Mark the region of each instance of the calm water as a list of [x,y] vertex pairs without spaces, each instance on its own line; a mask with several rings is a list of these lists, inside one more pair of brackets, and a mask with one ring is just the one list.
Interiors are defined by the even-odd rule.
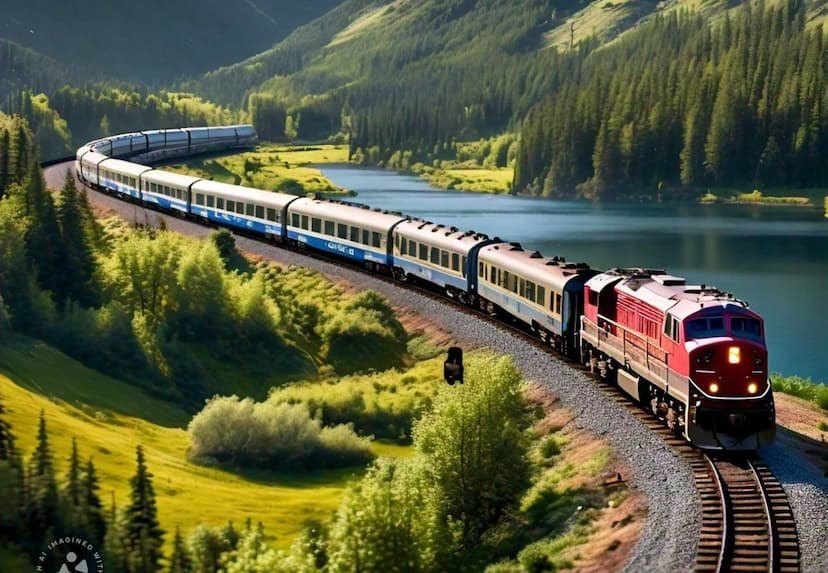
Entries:
[[337,185],[358,192],[354,201],[496,236],[551,255],[561,255],[572,261],[584,261],[599,269],[621,266],[665,268],[674,275],[686,277],[689,283],[714,285],[750,303],[751,307],[765,318],[771,370],[827,381],[825,353],[828,341],[828,221],[820,209],[715,205],[611,204],[607,205],[434,190],[419,178],[383,171],[344,166],[322,166],[323,173]]

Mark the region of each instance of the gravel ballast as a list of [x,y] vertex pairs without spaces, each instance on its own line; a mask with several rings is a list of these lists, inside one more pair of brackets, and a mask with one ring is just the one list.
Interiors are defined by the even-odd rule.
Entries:
[[[624,477],[647,496],[648,513],[644,527],[625,570],[631,572],[692,571],[700,532],[701,518],[693,476],[688,465],[673,454],[663,442],[623,408],[606,397],[584,373],[541,351],[518,337],[441,302],[425,297],[362,273],[298,254],[263,242],[237,235],[235,244],[245,252],[283,264],[307,267],[317,270],[333,281],[343,281],[379,292],[394,305],[408,309],[460,340],[511,355],[526,378],[537,382],[554,394],[573,415],[572,423],[608,441],[621,461],[633,474]],[[828,488],[819,486],[819,475],[803,477],[799,466],[779,443],[761,453],[789,494],[799,529],[803,571],[824,571],[828,558],[825,540],[828,511]],[[89,191],[90,202],[103,209],[110,209],[129,221],[154,224],[163,219],[168,229],[190,235],[207,237],[213,229],[127,203],[94,191]],[[46,169],[47,181],[51,187],[60,187],[69,164],[63,164]]]

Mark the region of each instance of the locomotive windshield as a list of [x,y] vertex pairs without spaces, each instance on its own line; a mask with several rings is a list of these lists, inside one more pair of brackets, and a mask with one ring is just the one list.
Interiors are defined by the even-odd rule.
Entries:
[[686,322],[685,329],[685,339],[698,339],[725,336],[729,335],[734,337],[761,340],[762,336],[761,322],[757,319],[747,316],[717,316],[713,317],[696,318]]
[[718,317],[700,318],[692,319],[686,323],[685,332],[685,338],[688,339],[708,338],[712,337],[725,336],[726,332],[723,317]]

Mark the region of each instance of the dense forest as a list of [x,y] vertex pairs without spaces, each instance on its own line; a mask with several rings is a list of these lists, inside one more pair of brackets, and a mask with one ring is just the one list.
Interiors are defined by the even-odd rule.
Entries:
[[632,187],[651,195],[662,185],[691,187],[747,185],[760,188],[777,186],[814,187],[828,185],[828,166],[823,159],[828,151],[828,95],[826,88],[825,34],[821,27],[806,28],[804,3],[791,1],[775,7],[745,4],[743,9],[713,25],[697,14],[681,13],[658,17],[609,47],[575,59],[578,65],[529,113],[523,125],[515,176],[515,190],[547,195],[578,195],[604,199]]

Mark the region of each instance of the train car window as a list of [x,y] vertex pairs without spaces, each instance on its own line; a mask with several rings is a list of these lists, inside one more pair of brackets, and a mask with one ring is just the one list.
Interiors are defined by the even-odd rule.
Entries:
[[499,272],[498,280],[499,279],[498,285],[508,290],[510,281],[510,273],[507,271]]
[[465,279],[466,275],[467,263],[467,259],[464,255],[461,259],[461,267],[462,275]]
[[360,229],[356,227],[352,226],[350,229],[350,240],[354,242],[359,242],[360,236]]
[[373,247],[380,248],[381,248],[382,244],[382,236],[380,233],[376,232],[372,232],[372,243]]
[[348,235],[348,226],[344,224],[338,222],[337,227],[337,237],[343,239],[347,239]]
[[542,306],[545,305],[545,289],[544,287],[539,285],[537,288],[536,297],[536,303]]
[[249,203],[245,204],[245,215],[250,217],[254,216],[255,212],[255,206],[252,204]]
[[231,200],[227,200],[226,205],[226,210],[230,212],[235,212],[235,202]]
[[[266,219],[270,221],[276,222],[277,220],[277,213],[276,209],[272,208],[267,208],[266,211]],[[318,224],[319,220],[320,219],[314,219]]]
[[419,252],[418,257],[420,260],[424,260],[424,261],[428,259],[428,249],[427,245],[420,243],[419,246]]
[[397,238],[401,240],[398,246],[399,250],[401,254],[406,254],[408,249],[408,242],[407,238],[403,237],[400,237],[398,234]]
[[735,336],[761,337],[761,325],[759,321],[753,318],[745,317],[735,317],[735,316],[730,319],[731,330]]
[[589,289],[588,297],[588,301],[589,305],[593,306],[597,306],[598,304],[598,291],[590,290]]
[[257,205],[255,207],[255,217],[259,219],[264,219],[265,217],[265,209],[263,206]]
[[523,281],[523,279],[519,279],[516,275],[512,277],[511,291],[516,294],[518,294],[519,290],[520,281]]
[[[291,226],[298,228],[300,224],[300,215],[296,213],[292,213],[291,216]],[[333,223],[330,224],[333,225]],[[326,225],[327,227],[327,222]]]
[[521,278],[518,278],[517,291],[514,291],[518,293],[520,297],[524,297],[526,292],[526,283],[525,279]]
[[557,314],[561,314],[561,308],[562,298],[561,294],[556,293],[555,296],[555,311]]
[[224,199],[219,197],[220,198],[216,198],[216,208],[219,209],[224,210]]
[[324,224],[324,234],[331,236],[334,236],[335,232],[335,226],[334,222],[330,221],[325,221]]
[[533,302],[535,301],[535,293],[536,285],[530,281],[526,281],[526,285],[525,298]]
[[301,222],[301,228],[305,230],[309,230],[309,219],[307,215],[302,215]]
[[185,200],[185,191],[181,189],[178,189],[176,194],[177,194],[178,199]]
[[244,214],[245,204],[237,201],[236,206],[236,213],[239,214]]
[[449,253],[446,251],[442,250],[441,249],[440,254],[441,259],[440,264],[442,267],[447,268],[449,267]]
[[131,177],[130,180],[130,186],[134,188],[136,187],[136,179]]
[[157,191],[157,187],[156,183],[152,183],[151,182],[150,187],[151,192],[156,193]]
[[205,204],[205,198],[204,194],[200,193],[196,193],[196,204],[202,206]]
[[411,257],[416,257],[417,255],[417,245],[418,245],[416,241],[410,240],[409,242],[408,255]]
[[362,238],[361,243],[367,245],[370,243],[370,235],[369,231],[365,230],[362,230]]
[[459,271],[460,264],[459,261],[459,255],[456,253],[452,253],[451,256],[451,267],[453,271]]
[[211,195],[207,195],[206,198],[206,203],[207,207],[214,207],[215,205],[215,197]]
[[317,218],[312,218],[311,221],[311,230],[318,233],[321,232],[322,224],[322,223],[321,219]]
[[440,254],[440,250],[436,248],[432,247],[430,250],[430,257],[429,259],[431,263],[435,264],[439,264]]

